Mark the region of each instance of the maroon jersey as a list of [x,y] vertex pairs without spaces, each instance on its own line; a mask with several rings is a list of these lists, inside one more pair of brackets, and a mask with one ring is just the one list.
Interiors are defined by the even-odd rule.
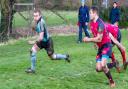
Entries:
[[106,30],[104,22],[99,18],[98,18],[96,22],[91,22],[90,25],[93,36],[95,37],[99,34],[103,34],[102,41],[101,42],[97,42],[98,47],[101,48],[104,44],[111,43],[111,42],[108,31]]
[[118,34],[119,28],[117,28],[119,27],[108,23],[105,24],[107,31],[108,29],[108,33],[109,31],[117,40]]

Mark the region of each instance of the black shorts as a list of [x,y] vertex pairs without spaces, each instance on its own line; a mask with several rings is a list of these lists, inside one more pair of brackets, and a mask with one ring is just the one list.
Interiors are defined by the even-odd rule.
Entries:
[[102,61],[102,57],[108,57],[107,60],[110,56],[111,57],[112,50],[112,46],[111,43],[108,43],[104,44],[100,49],[99,47],[98,52],[96,58],[96,62]]
[[[117,40],[120,44],[121,41],[121,37],[122,38],[120,30],[118,30]],[[112,44],[114,47],[115,44],[112,40]]]
[[121,41],[121,33],[119,29],[118,34],[118,35],[117,39],[120,44]]
[[48,38],[50,39],[46,42],[41,41],[36,43],[39,48],[42,49],[44,48],[47,52],[48,56],[52,55],[54,53],[54,49],[53,42],[52,38]]

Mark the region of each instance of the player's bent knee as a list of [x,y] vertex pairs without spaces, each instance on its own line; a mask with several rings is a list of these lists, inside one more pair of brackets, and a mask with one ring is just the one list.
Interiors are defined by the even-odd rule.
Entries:
[[40,48],[36,45],[38,44],[34,44],[31,50],[35,52],[37,52]]
[[102,68],[96,68],[96,72],[101,72],[102,70]]
[[106,65],[102,65],[102,69],[105,69],[106,67]]
[[48,56],[54,55],[53,54],[53,52],[51,51],[49,51],[47,52]]
[[37,52],[36,47],[35,49],[34,45],[30,51],[30,55],[31,57],[35,57]]
[[108,69],[106,65],[105,65],[103,66],[102,67],[103,72],[104,71],[108,71]]
[[35,46],[33,46],[31,50],[33,52],[37,52],[38,50],[39,49]]
[[126,52],[126,48],[121,49],[122,52],[125,53]]
[[49,56],[52,60],[56,59],[56,54],[50,54]]
[[31,50],[30,53],[31,60],[34,61],[36,60],[36,52],[35,52]]

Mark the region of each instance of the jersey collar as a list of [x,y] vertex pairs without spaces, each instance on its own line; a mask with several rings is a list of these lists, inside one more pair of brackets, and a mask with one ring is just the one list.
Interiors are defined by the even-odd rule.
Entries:
[[37,22],[38,25],[39,21],[41,21],[42,17],[42,15]]

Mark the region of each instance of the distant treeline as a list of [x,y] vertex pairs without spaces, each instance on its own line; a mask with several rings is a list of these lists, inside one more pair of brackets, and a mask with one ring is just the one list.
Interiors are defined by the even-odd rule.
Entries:
[[[81,5],[80,0],[16,0],[22,3],[34,3],[35,5],[36,6],[42,9],[50,9],[65,10],[78,10],[78,9],[80,6]],[[98,6],[100,10],[100,15],[103,19],[107,21],[109,17],[110,10],[112,7],[112,3],[113,5],[114,0],[107,0],[109,2],[107,2],[108,4],[108,8],[106,9],[104,5],[107,4],[103,1],[107,1],[105,0],[86,0],[86,5],[90,6],[89,7],[93,5]],[[128,8],[127,10],[128,5],[128,1],[124,0],[118,0],[118,4],[121,12],[121,18],[120,25],[123,27],[128,26]],[[23,7],[19,9],[25,10],[27,9],[22,9],[25,7]],[[101,8],[103,9],[100,9]]]
[[[17,0],[17,2],[22,3],[33,3],[38,5],[38,7],[45,8],[43,7],[58,9],[60,9],[63,10],[61,9],[66,10],[73,10],[78,9],[80,5],[81,5],[80,0]],[[86,4],[89,6],[91,6],[92,2],[91,1],[93,0],[86,0]]]

